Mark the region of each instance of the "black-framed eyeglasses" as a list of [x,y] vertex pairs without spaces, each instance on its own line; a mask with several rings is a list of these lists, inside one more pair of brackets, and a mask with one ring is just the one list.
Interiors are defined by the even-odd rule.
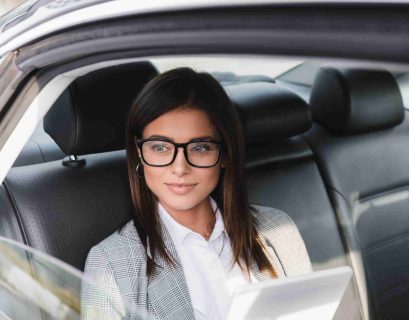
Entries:
[[136,142],[141,152],[142,160],[148,165],[158,167],[168,166],[174,162],[179,148],[183,148],[185,158],[191,166],[201,168],[207,168],[215,166],[218,162],[221,156],[222,144],[220,141],[212,140],[195,140],[185,143],[176,143],[170,140],[155,138],[157,139],[137,139]]

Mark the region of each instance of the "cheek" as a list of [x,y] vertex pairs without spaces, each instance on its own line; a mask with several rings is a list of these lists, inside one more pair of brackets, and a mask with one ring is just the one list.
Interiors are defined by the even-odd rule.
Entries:
[[210,193],[215,188],[219,180],[220,174],[220,166],[209,169],[208,170],[210,171],[203,175],[203,184],[205,184],[210,190],[211,188]]
[[216,187],[219,181],[220,177],[220,167],[215,167],[217,168],[203,169],[199,169],[196,173],[197,182],[199,182],[199,187],[196,191],[196,195],[198,200],[202,200],[204,199],[211,194]]
[[163,168],[157,168],[148,166],[144,166],[144,178],[149,189],[156,194],[158,190],[163,182],[163,177],[165,173],[165,169]]

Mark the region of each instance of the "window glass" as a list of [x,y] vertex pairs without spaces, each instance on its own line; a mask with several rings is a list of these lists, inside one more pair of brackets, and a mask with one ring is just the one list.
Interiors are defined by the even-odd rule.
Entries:
[[3,315],[6,319],[42,319],[42,315],[46,314],[48,319],[80,319],[80,293],[82,273],[70,266],[52,257],[9,239],[0,237],[0,319]]
[[198,71],[207,71],[216,77],[222,83],[230,82],[269,81],[273,81],[276,77],[302,63],[300,60],[282,59],[262,57],[256,57],[252,56],[247,58],[246,57],[208,56],[193,56],[191,57],[163,58],[151,59],[152,63],[162,72],[178,67],[191,67]]

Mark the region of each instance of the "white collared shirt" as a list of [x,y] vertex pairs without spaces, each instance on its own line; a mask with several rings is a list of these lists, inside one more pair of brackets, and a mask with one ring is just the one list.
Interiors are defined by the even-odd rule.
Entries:
[[[208,241],[203,236],[180,224],[159,204],[159,214],[172,239],[181,262],[185,278],[191,299],[196,320],[203,320],[207,319],[216,320],[222,320],[226,318],[232,294],[235,289],[240,286],[250,282],[247,273],[242,271],[236,262],[232,269],[231,267],[233,256],[229,237],[225,231],[222,217],[217,205],[213,199],[209,198],[214,212],[216,212],[216,223]],[[251,282],[258,282],[251,273]]]

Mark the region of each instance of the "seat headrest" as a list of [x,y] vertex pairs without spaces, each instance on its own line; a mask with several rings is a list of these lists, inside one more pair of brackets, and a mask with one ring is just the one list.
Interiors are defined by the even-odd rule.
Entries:
[[287,139],[305,132],[311,128],[312,124],[312,117],[308,106],[305,101],[291,91],[271,83],[261,82],[225,86],[226,91],[239,113],[243,126],[247,145],[254,146]]
[[43,123],[44,129],[54,140],[66,155],[80,155],[118,150],[125,148],[125,135],[126,119],[132,103],[145,84],[159,73],[150,62],[136,62],[138,63],[116,65],[91,72],[77,79],[68,87],[54,104],[45,117]]
[[404,118],[404,109],[402,97],[397,83],[390,72],[381,70],[358,69],[345,66],[335,65],[325,65],[320,68],[315,78],[310,98],[311,111],[315,120],[328,129],[338,133],[347,133],[347,134],[381,130],[395,126],[402,122]]

